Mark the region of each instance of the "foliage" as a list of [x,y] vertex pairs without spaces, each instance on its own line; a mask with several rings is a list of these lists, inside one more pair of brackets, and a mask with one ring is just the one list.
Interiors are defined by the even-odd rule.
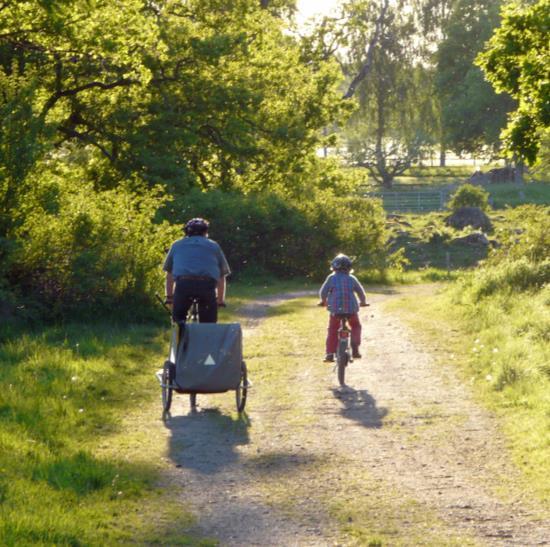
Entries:
[[[292,37],[286,34],[278,10],[287,9],[286,2],[271,3],[268,10],[261,9],[261,3],[241,0],[223,6],[216,0],[193,0],[184,4],[171,0],[145,4],[140,0],[90,3],[86,0],[44,2],[16,0],[2,21],[0,36],[0,61],[7,79],[20,78],[12,68],[16,62],[26,79],[32,77],[37,87],[32,103],[33,119],[41,120],[55,136],[47,140],[49,145],[62,146],[70,153],[84,149],[89,173],[103,187],[112,187],[135,172],[152,185],[161,183],[181,191],[193,186],[248,190],[252,187],[281,187],[289,190],[306,182],[308,157],[322,141],[318,129],[341,119],[348,108],[340,99],[338,87],[340,76],[333,62],[320,63],[314,72],[300,57],[300,50]],[[31,128],[24,128],[23,135],[32,141]]]
[[451,197],[447,205],[450,210],[455,211],[462,207],[476,207],[486,211],[489,207],[489,201],[488,203],[489,194],[487,191],[480,187],[469,184],[462,184]]
[[[358,92],[359,107],[351,120],[347,132],[350,161],[354,165],[367,168],[374,179],[383,186],[390,187],[394,178],[404,172],[420,155],[422,148],[429,142],[429,118],[426,111],[429,107],[429,88],[425,84],[427,73],[420,62],[415,40],[416,30],[413,11],[400,10],[398,6],[389,6],[383,18],[377,21],[379,36],[377,43],[372,45],[372,61],[370,77],[363,82]],[[377,9],[371,15],[363,13],[363,2],[346,3],[348,23],[351,28],[347,41],[348,52],[345,67],[348,74],[357,71],[363,61],[364,52],[371,40],[373,17],[379,17]]]
[[83,182],[78,173],[59,170],[33,178],[32,187],[18,213],[18,225],[12,234],[17,247],[13,250],[12,265],[8,273],[10,282],[20,288],[25,302],[40,302],[49,318],[79,310],[79,313],[108,309],[116,303],[120,304],[122,311],[139,315],[141,306],[152,301],[160,282],[159,264],[174,231],[165,224],[154,224],[154,220],[157,210],[165,200],[160,191],[121,187],[116,190],[96,191],[90,183]]
[[384,269],[384,247],[385,235],[383,210],[377,201],[360,198],[337,197],[328,191],[321,192],[314,198],[309,198],[300,202],[291,202],[274,194],[251,194],[246,196],[218,191],[204,193],[193,191],[172,202],[168,214],[173,222],[183,223],[191,216],[204,216],[211,221],[210,236],[222,246],[232,268],[237,275],[243,272],[271,273],[279,277],[289,277],[303,275],[317,279],[326,272],[331,258],[340,251],[359,257],[364,260],[366,268]]
[[457,153],[484,151],[488,147],[496,151],[500,147],[499,133],[506,123],[506,114],[513,108],[513,103],[507,94],[497,95],[473,61],[499,22],[498,9],[501,1],[487,0],[459,0],[451,5],[448,17],[443,26],[444,37],[437,47],[435,86],[441,109],[445,145]]
[[550,0],[539,0],[532,2],[521,2],[513,0],[504,6],[502,12],[502,23],[489,42],[487,49],[478,57],[478,62],[497,91],[508,93],[518,101],[518,108],[510,117],[508,127],[503,134],[509,153],[523,158],[530,164],[534,164],[540,149],[542,135],[541,131],[550,126],[550,110],[548,98],[550,94],[550,84],[548,78],[548,67],[550,63],[550,47],[548,41],[548,30],[550,23]]
[[466,277],[464,282],[475,299],[480,299],[494,294],[500,291],[519,292],[540,289],[550,282],[550,259],[547,252],[550,247],[550,207],[527,205],[516,208],[510,215],[511,226],[506,229],[502,229],[498,235],[501,246],[495,251],[481,269],[474,276]]

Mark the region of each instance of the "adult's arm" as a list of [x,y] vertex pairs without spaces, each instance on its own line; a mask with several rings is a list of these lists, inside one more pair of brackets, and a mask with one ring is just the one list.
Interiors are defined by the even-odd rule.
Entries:
[[221,305],[225,303],[226,281],[226,277],[227,276],[223,275],[219,278],[217,285],[217,305]]
[[173,299],[174,283],[174,278],[172,273],[170,272],[166,272],[165,293],[167,302],[169,303]]

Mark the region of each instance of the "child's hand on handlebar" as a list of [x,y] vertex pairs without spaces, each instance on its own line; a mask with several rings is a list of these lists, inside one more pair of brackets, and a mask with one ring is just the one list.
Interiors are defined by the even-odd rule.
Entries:
[[361,302],[360,305],[360,307],[369,307],[370,305],[369,303],[365,302]]
[[317,304],[317,306],[321,307],[325,307],[326,305],[326,301],[319,301]]

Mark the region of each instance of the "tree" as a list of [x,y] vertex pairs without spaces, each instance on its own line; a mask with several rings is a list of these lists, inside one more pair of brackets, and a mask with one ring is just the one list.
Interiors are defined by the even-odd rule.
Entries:
[[502,12],[502,26],[495,31],[485,51],[478,56],[478,62],[497,92],[506,92],[517,100],[517,108],[509,118],[508,125],[503,135],[508,152],[512,155],[523,159],[532,165],[537,159],[546,128],[550,127],[550,80],[549,76],[550,58],[550,49],[548,39],[548,30],[550,26],[550,0],[539,0],[534,2],[514,1],[504,5]]
[[499,134],[505,123],[507,113],[514,104],[507,94],[497,95],[474,62],[476,56],[499,22],[498,7],[499,3],[492,0],[457,0],[453,5],[450,13],[442,28],[444,36],[438,47],[436,57],[436,89],[441,108],[441,120],[445,146],[460,154],[481,152],[488,147],[496,151],[500,146]]
[[359,110],[353,116],[347,131],[350,158],[353,165],[367,168],[375,180],[387,187],[391,187],[394,178],[405,171],[419,155],[428,138],[422,115],[428,96],[424,92],[424,82],[425,70],[420,62],[415,43],[416,29],[413,12],[400,9],[404,6],[391,6],[383,2],[381,11],[372,8],[373,18],[379,13],[383,14],[382,19],[373,19],[379,27],[379,37],[374,45],[370,33],[361,18],[350,33],[347,73],[356,74],[356,68],[364,66],[364,50],[372,53],[371,73],[369,78],[363,81],[358,91]]
[[15,62],[24,78],[32,74],[37,86],[31,110],[33,119],[42,121],[43,131],[35,135],[44,145],[42,153],[63,154],[65,158],[83,163],[99,187],[114,187],[124,178],[137,173],[152,185],[161,182],[172,190],[185,191],[191,186],[233,188],[248,191],[255,188],[275,187],[298,192],[320,139],[319,128],[339,119],[345,110],[338,87],[340,75],[334,61],[319,63],[315,70],[302,61],[295,39],[285,34],[282,14],[291,9],[293,2],[282,0],[270,2],[266,9],[258,3],[241,0],[229,4],[215,0],[191,0],[187,2],[172,0],[123,0],[116,4],[103,0],[91,4],[86,0],[16,0],[0,10],[0,64],[8,80],[16,77],[12,67]]

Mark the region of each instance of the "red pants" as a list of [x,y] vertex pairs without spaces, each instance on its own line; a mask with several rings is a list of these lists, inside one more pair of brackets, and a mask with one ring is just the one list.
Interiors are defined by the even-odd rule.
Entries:
[[[335,353],[337,348],[338,338],[338,332],[340,325],[340,319],[336,316],[331,314],[329,320],[328,330],[326,342],[326,353]],[[348,323],[351,328],[351,344],[355,347],[359,347],[361,340],[361,329],[362,329],[358,314],[353,314],[348,318]]]

